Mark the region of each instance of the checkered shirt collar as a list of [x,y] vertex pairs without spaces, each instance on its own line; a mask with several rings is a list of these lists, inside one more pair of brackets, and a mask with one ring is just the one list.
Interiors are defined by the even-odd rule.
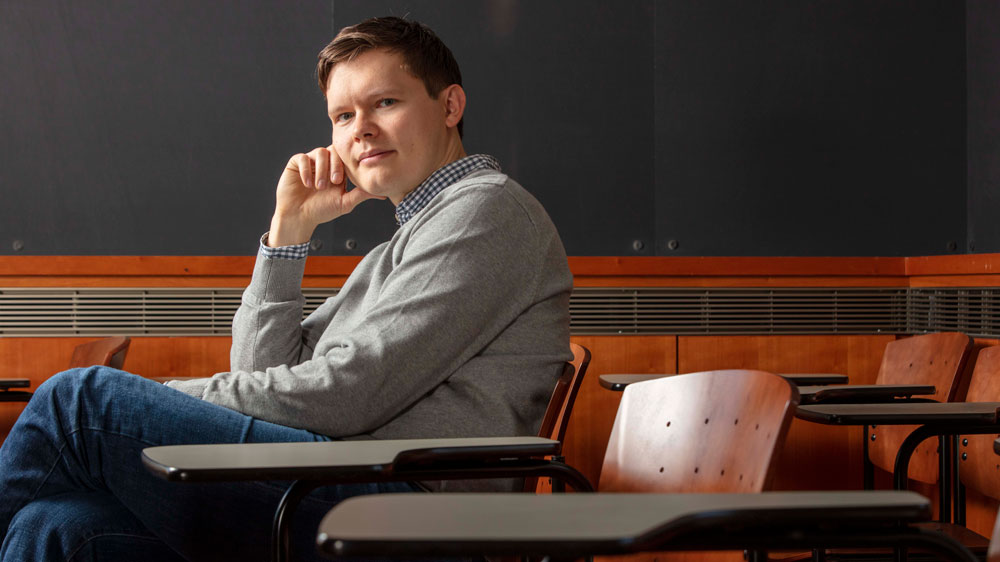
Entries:
[[407,195],[404,198],[396,208],[396,219],[398,224],[402,226],[427,205],[439,192],[458,181],[473,171],[484,169],[501,170],[498,161],[490,155],[478,154],[465,157],[444,166],[433,173],[415,189]]

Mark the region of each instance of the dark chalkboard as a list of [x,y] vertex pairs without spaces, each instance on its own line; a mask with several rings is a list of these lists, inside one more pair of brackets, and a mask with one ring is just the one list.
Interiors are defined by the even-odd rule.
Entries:
[[[273,211],[273,187],[289,155],[328,143],[329,125],[314,74],[315,56],[339,28],[373,15],[405,15],[428,24],[450,45],[461,65],[468,97],[465,143],[468,152],[489,152],[548,208],[571,255],[923,255],[965,249],[967,228],[965,13],[963,3],[925,0],[902,3],[868,1],[732,0],[653,2],[470,0],[289,2],[173,0],[76,2],[67,0],[8,0],[0,4],[0,254],[252,255]],[[317,231],[318,254],[360,254],[389,237],[395,227],[389,202],[371,202]]]

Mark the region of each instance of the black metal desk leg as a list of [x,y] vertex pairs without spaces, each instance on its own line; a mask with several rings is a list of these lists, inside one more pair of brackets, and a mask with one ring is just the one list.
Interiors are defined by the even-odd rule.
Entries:
[[869,427],[866,423],[862,428],[863,434],[863,489],[868,490],[874,490],[874,466],[870,460],[869,455]]
[[952,439],[946,435],[938,435],[938,442],[939,468],[939,521],[946,523],[951,522],[952,505],[951,501],[952,465],[952,458],[954,454],[952,447]]
[[307,481],[295,481],[289,487],[280,501],[273,520],[272,533],[272,558],[274,562],[287,562],[291,560],[291,551],[290,530],[292,517],[296,508],[303,498],[316,488],[322,486],[321,482]]
[[[564,480],[557,478],[550,478],[551,488],[551,493],[564,493],[566,490],[566,484]],[[551,456],[551,460],[556,461],[561,463],[565,461],[565,457],[558,455]]]
[[953,468],[952,472],[953,480],[954,514],[953,520],[957,525],[966,526],[966,520],[965,489],[961,481],[960,474],[960,470],[961,463],[959,458],[961,453],[961,448],[959,445],[961,436],[956,434],[953,438],[953,448],[954,454],[952,458],[953,464]]

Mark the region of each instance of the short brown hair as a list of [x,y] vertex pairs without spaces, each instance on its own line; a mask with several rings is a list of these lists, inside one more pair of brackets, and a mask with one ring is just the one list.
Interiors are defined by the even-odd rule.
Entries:
[[[435,99],[448,85],[463,84],[459,67],[452,53],[430,28],[417,22],[395,17],[375,17],[342,29],[337,35],[318,55],[317,76],[319,85],[325,96],[330,76],[336,64],[351,60],[369,50],[383,48],[401,54],[409,72],[423,82],[429,95]],[[460,136],[462,135],[462,120],[457,125]]]

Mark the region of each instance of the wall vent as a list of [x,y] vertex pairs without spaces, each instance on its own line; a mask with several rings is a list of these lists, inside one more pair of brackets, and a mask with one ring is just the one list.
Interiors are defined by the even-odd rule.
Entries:
[[[572,334],[624,334],[733,335],[919,333],[931,331],[960,331],[976,337],[1000,338],[1000,288],[586,288],[574,289],[570,305]],[[231,332],[231,319],[240,302],[241,288],[80,288],[74,289],[0,288],[0,337],[92,336],[115,335],[148,336],[228,336]],[[304,290],[306,315],[339,291],[334,288],[309,288]]]

